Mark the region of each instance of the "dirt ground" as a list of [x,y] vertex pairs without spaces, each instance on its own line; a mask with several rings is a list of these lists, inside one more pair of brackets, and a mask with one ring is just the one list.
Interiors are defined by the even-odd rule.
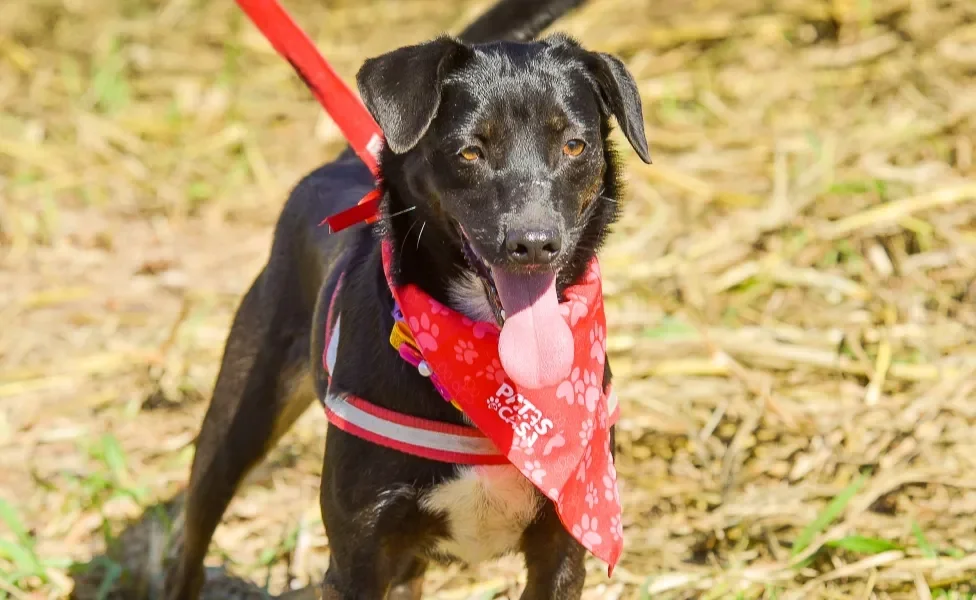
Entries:
[[[971,0],[597,0],[557,25],[591,48],[618,53],[639,80],[654,166],[628,158],[626,213],[604,255],[611,355],[622,403],[620,454],[627,548],[612,580],[592,561],[585,598],[962,598],[976,593],[976,4]],[[178,0],[3,0],[0,4],[0,598],[153,598],[172,520],[160,506],[181,490],[233,310],[268,252],[271,227],[291,185],[338,150],[341,136],[297,79],[231,3]],[[316,502],[325,420],[315,408],[309,411],[232,504],[212,546],[207,598],[258,598],[318,582],[329,554]],[[284,3],[349,82],[363,58],[462,27],[487,2],[426,0],[288,0]],[[429,578],[427,598],[517,598],[523,568],[515,558],[469,570],[436,569]]]

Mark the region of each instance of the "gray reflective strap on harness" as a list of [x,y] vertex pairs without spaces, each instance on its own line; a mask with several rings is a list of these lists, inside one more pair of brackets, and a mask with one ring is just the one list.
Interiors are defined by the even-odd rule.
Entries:
[[[500,465],[508,463],[507,457],[501,454],[491,441],[476,428],[456,425],[409,416],[377,406],[350,394],[334,394],[330,392],[323,401],[327,417],[330,423],[343,431],[379,445],[417,456],[442,462],[473,465]],[[337,363],[341,321],[341,315],[335,314],[335,307],[345,274],[339,277],[329,305],[325,330],[325,348],[323,354],[323,364],[330,382]]]

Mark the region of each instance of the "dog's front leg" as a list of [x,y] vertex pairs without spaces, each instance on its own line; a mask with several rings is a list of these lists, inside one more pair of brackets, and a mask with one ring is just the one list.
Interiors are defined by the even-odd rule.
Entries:
[[322,600],[385,600],[394,580],[393,557],[384,549],[385,545],[375,530],[370,531],[360,530],[354,537],[348,538],[344,535],[329,537],[331,555],[322,590]]
[[525,589],[521,596],[521,600],[577,600],[581,597],[585,578],[584,560],[586,551],[565,529],[559,519],[553,504],[547,501],[542,510],[539,517],[524,533],[522,543],[527,569],[527,580]]
[[429,544],[435,521],[431,516],[422,512],[418,503],[419,489],[411,482],[423,476],[410,468],[420,463],[393,450],[389,450],[330,427],[326,439],[326,452],[322,475],[320,503],[331,555],[322,590],[322,600],[420,600],[424,574],[427,564],[419,552]]
[[407,568],[394,582],[394,584],[387,597],[387,600],[422,600],[422,595],[424,578],[427,567],[427,561],[420,559],[415,559],[409,563]]
[[421,600],[424,577],[427,566],[426,560],[411,557],[408,551],[398,544],[380,541],[374,532],[365,532],[353,540],[346,539],[337,543],[330,541],[332,555],[323,585],[322,600]]
[[335,561],[331,561],[322,586],[322,600],[419,600],[423,599],[424,574],[427,569],[427,562],[416,558],[401,576],[393,578],[381,576],[377,579],[372,575],[366,575],[361,571],[349,575],[341,572]]

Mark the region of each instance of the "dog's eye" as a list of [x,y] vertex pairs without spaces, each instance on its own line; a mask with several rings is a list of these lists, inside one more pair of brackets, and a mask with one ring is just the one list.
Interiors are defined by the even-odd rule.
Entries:
[[565,143],[562,150],[565,155],[573,157],[578,156],[582,153],[586,145],[582,140],[576,139],[572,139]]
[[458,154],[462,158],[466,161],[471,162],[475,161],[483,157],[481,149],[475,146],[469,146],[460,150]]

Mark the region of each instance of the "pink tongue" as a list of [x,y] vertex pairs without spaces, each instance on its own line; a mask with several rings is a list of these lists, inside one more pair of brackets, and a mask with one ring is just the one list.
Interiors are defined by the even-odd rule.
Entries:
[[560,314],[554,273],[529,274],[513,274],[492,268],[492,273],[501,303],[507,316],[502,328],[498,346],[501,363],[508,376],[518,385],[530,389],[536,389],[557,384],[569,376],[574,358],[574,341],[569,326]]

